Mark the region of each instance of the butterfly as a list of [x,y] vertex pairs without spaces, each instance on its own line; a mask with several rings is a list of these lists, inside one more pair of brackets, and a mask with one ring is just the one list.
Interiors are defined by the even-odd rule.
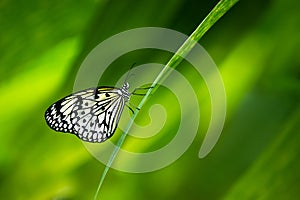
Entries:
[[79,138],[84,141],[96,143],[104,142],[113,135],[116,129],[125,105],[129,101],[131,93],[128,91],[129,87],[129,83],[125,82],[121,88],[111,87],[100,87],[87,89],[74,93],[59,100],[50,106],[45,113],[45,118],[47,123],[50,128],[56,131],[74,134]]

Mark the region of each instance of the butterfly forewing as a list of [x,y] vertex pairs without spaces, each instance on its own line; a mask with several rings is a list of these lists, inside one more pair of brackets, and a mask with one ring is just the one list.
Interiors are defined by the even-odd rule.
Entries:
[[126,102],[129,98],[128,88],[129,84],[124,84],[122,88],[104,87],[93,89],[89,89],[77,92],[62,99],[51,105],[46,111],[45,116],[48,125],[56,131],[73,133],[83,140],[90,142],[103,142],[112,136],[116,129],[122,112]]

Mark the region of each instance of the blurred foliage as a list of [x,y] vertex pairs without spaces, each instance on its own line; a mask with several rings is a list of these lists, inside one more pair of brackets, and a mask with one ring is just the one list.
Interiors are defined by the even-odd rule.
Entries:
[[[298,10],[300,3],[294,0],[278,0],[256,1],[241,1],[215,24],[213,28],[200,41],[214,60],[222,73],[228,98],[228,114],[224,130],[216,146],[208,156],[200,160],[197,155],[209,120],[209,96],[203,85],[199,83],[199,77],[193,77],[193,71],[183,63],[177,70],[187,76],[198,94],[201,110],[201,118],[199,134],[187,152],[173,164],[159,171],[143,174],[131,174],[110,170],[100,193],[100,199],[297,199],[300,195],[299,155],[300,151],[299,129],[300,119],[300,64],[299,60],[300,46],[300,18]],[[154,26],[170,28],[189,35],[218,1],[173,0],[159,1],[108,0],[90,1],[34,1],[18,2],[5,0],[0,3],[0,49],[0,99],[2,107],[0,118],[0,192],[2,199],[92,199],[104,166],[92,157],[77,138],[68,134],[55,133],[47,127],[43,117],[45,109],[53,102],[71,92],[77,70],[85,57],[98,43],[119,32],[137,27]],[[134,62],[141,64],[153,62],[166,63],[171,54],[149,51],[143,52],[135,52],[128,58],[121,58],[113,63],[103,82],[111,83]],[[158,91],[150,102],[158,102],[170,107],[177,102],[163,92]],[[144,150],[162,147],[170,138],[169,134],[165,138],[153,139],[156,143],[146,146]],[[163,129],[165,134],[177,128],[176,119]],[[147,105],[140,117],[147,119]]]

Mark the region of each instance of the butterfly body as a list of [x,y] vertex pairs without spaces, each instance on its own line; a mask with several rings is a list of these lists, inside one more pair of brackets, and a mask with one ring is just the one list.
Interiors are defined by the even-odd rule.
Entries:
[[126,81],[121,88],[109,87],[103,87],[91,88],[77,92],[63,98],[50,106],[45,113],[45,118],[49,127],[56,131],[70,133],[74,134],[82,140],[89,142],[103,142],[112,136],[116,129],[122,112],[126,103],[130,98],[130,94],[128,91],[129,85]]

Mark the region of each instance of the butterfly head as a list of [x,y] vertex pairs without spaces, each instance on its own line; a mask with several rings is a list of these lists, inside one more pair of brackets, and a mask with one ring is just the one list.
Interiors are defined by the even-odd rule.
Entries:
[[122,87],[123,89],[128,90],[130,86],[128,82],[125,82]]
[[125,82],[122,87],[121,89],[120,89],[122,94],[121,94],[125,100],[126,101],[128,101],[130,97],[130,94],[128,90],[130,86],[128,82]]

